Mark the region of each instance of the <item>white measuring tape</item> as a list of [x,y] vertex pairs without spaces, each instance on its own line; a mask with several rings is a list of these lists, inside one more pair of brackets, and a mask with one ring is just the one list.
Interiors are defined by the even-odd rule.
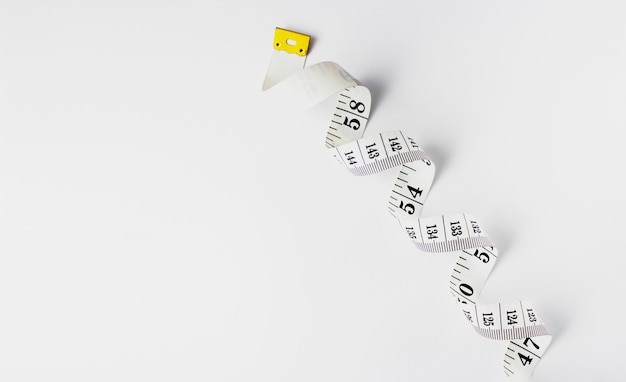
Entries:
[[335,62],[323,62],[304,68],[310,37],[299,33],[276,28],[273,54],[262,89],[267,90],[296,107],[303,110],[339,93],[326,138],[326,144],[336,159],[355,175],[368,175],[394,167],[401,166],[388,203],[389,210],[418,249],[427,252],[454,252],[459,255],[450,277],[449,288],[465,317],[478,333],[486,338],[509,341],[504,356],[504,371],[507,376],[528,379],[548,347],[551,337],[532,305],[525,301],[491,304],[478,303],[477,299],[498,257],[498,251],[477,220],[468,214],[453,214],[434,217],[419,217],[431,187],[435,172],[435,165],[411,137],[401,131],[394,131],[363,137],[371,106],[371,97],[368,89],[360,84]]

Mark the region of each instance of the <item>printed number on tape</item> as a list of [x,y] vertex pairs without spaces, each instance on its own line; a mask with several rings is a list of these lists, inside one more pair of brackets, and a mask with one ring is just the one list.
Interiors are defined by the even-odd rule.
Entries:
[[335,62],[323,62],[305,68],[305,63],[310,37],[303,34],[276,28],[273,53],[262,89],[267,90],[302,111],[338,93],[335,109],[330,119],[325,143],[334,157],[355,175],[367,175],[395,167],[401,167],[388,201],[389,212],[395,217],[409,238],[420,251],[440,253],[455,252],[458,258],[450,276],[449,288],[463,315],[479,334],[487,338],[509,341],[503,358],[505,375],[525,379],[529,378],[549,345],[551,337],[533,306],[525,301],[490,304],[478,303],[478,297],[498,257],[498,250],[489,238],[483,227],[474,217],[465,213],[421,218],[420,213],[431,187],[435,173],[435,165],[412,137],[401,131],[392,131],[364,137],[371,107],[371,97],[368,88],[361,85]]

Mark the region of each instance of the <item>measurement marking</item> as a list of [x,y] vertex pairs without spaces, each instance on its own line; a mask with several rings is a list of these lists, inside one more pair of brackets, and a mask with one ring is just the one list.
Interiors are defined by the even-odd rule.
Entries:
[[462,280],[457,277],[453,275],[451,275],[451,277],[458,281],[460,281]]
[[405,167],[415,172],[418,170],[412,168],[405,164],[405,165],[402,166]]
[[510,372],[508,373],[514,374],[514,372],[509,369],[505,366],[504,368],[508,371]]
[[402,174],[408,176],[409,174],[402,171],[399,172]]
[[334,126],[329,126],[329,130],[330,129],[337,131],[337,128],[333,127]]
[[476,315],[477,327],[481,328],[480,327],[480,323],[478,319],[478,316],[477,305],[473,305],[475,306],[475,313]]
[[340,96],[342,96],[346,98],[351,98],[348,96],[340,93]]
[[496,257],[497,257],[493,251],[491,251],[485,247],[483,247],[484,250],[490,254]]
[[444,216],[442,214],[442,224],[444,232],[444,240],[447,242],[448,241],[446,232],[446,228]]
[[542,358],[529,350],[516,343],[512,341],[511,342],[511,343],[517,346],[523,350],[524,350],[529,353],[538,358],[540,359]]
[[[338,100],[339,103],[345,104],[347,103],[340,100]],[[338,108],[337,107],[337,109],[338,109]]]
[[525,326],[526,326],[525,315],[524,309],[520,300],[519,304],[520,302],[521,314],[523,319],[524,325]]
[[328,135],[330,135],[336,138],[341,139],[341,137],[334,134],[330,132],[328,132]]
[[400,135],[402,138],[405,144],[405,147],[410,150],[409,145],[406,140],[402,131],[399,131]]
[[[421,205],[422,205],[424,204],[420,202],[415,200],[400,193],[394,190],[391,191],[399,195],[400,195],[405,198],[410,200]],[[400,187],[399,185],[398,187]]]
[[359,114],[357,114],[351,111],[343,109],[338,107],[337,109],[351,114],[357,116],[366,120],[368,119],[364,116]]
[[385,152],[386,157],[390,157],[389,156],[386,149],[384,142],[384,140],[382,136],[382,132],[381,134],[379,134],[382,144],[383,148]]
[[461,267],[466,269],[469,270],[469,268],[461,264],[457,263],[455,263]]
[[403,182],[407,183],[409,182],[403,179],[398,177],[397,180],[399,180]]
[[390,198],[394,200],[399,201],[398,199],[393,196],[390,196]]
[[456,290],[452,288],[450,288],[454,293],[468,301],[472,303],[473,305],[474,303],[474,302],[458,292]]
[[361,148],[360,143],[357,139],[357,146],[359,150],[359,152],[361,156],[363,163],[365,163],[365,156],[364,158]]

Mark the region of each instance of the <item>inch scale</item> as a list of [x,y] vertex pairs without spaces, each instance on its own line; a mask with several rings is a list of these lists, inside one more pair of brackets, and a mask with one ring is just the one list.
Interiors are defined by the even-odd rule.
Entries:
[[454,252],[458,257],[450,277],[449,288],[463,315],[479,335],[491,339],[508,341],[503,360],[503,368],[506,376],[522,379],[528,379],[543,356],[552,338],[532,305],[524,301],[492,304],[478,303],[477,299],[498,257],[498,251],[478,221],[468,214],[450,214],[433,217],[421,217],[420,213],[431,188],[435,173],[435,165],[413,139],[402,131],[391,131],[369,136],[364,135],[371,108],[371,94],[367,87],[361,85],[336,63],[327,61],[304,68],[310,37],[296,32],[276,28],[273,54],[262,89],[281,98],[281,104],[288,103],[299,109],[306,109],[338,93],[336,104],[326,136],[325,143],[335,158],[354,175],[369,175],[395,167],[400,167],[388,201],[389,212],[395,217],[409,238],[420,251],[439,253]]

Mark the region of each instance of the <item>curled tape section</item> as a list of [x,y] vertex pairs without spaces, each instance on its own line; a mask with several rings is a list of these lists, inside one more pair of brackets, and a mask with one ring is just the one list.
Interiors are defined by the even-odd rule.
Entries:
[[[459,255],[449,280],[450,292],[470,325],[483,337],[499,340],[508,340],[503,362],[504,374],[515,379],[529,379],[550,343],[551,337],[534,307],[527,301],[490,304],[478,302],[478,297],[498,257],[498,250],[483,228],[473,216],[463,213],[421,218],[421,211],[431,188],[435,173],[435,165],[412,137],[401,131],[391,131],[364,137],[371,107],[371,96],[368,88],[359,84],[342,68],[334,62],[323,62],[305,68],[302,57],[275,49],[264,83],[264,90],[271,88],[272,93],[301,110],[308,108],[338,93],[337,101],[326,136],[326,145],[334,157],[353,174],[359,176],[372,174],[395,167],[401,167],[388,201],[388,209],[417,248],[424,252],[444,253],[451,252]],[[281,38],[290,38],[283,33],[291,33],[280,28]]]

